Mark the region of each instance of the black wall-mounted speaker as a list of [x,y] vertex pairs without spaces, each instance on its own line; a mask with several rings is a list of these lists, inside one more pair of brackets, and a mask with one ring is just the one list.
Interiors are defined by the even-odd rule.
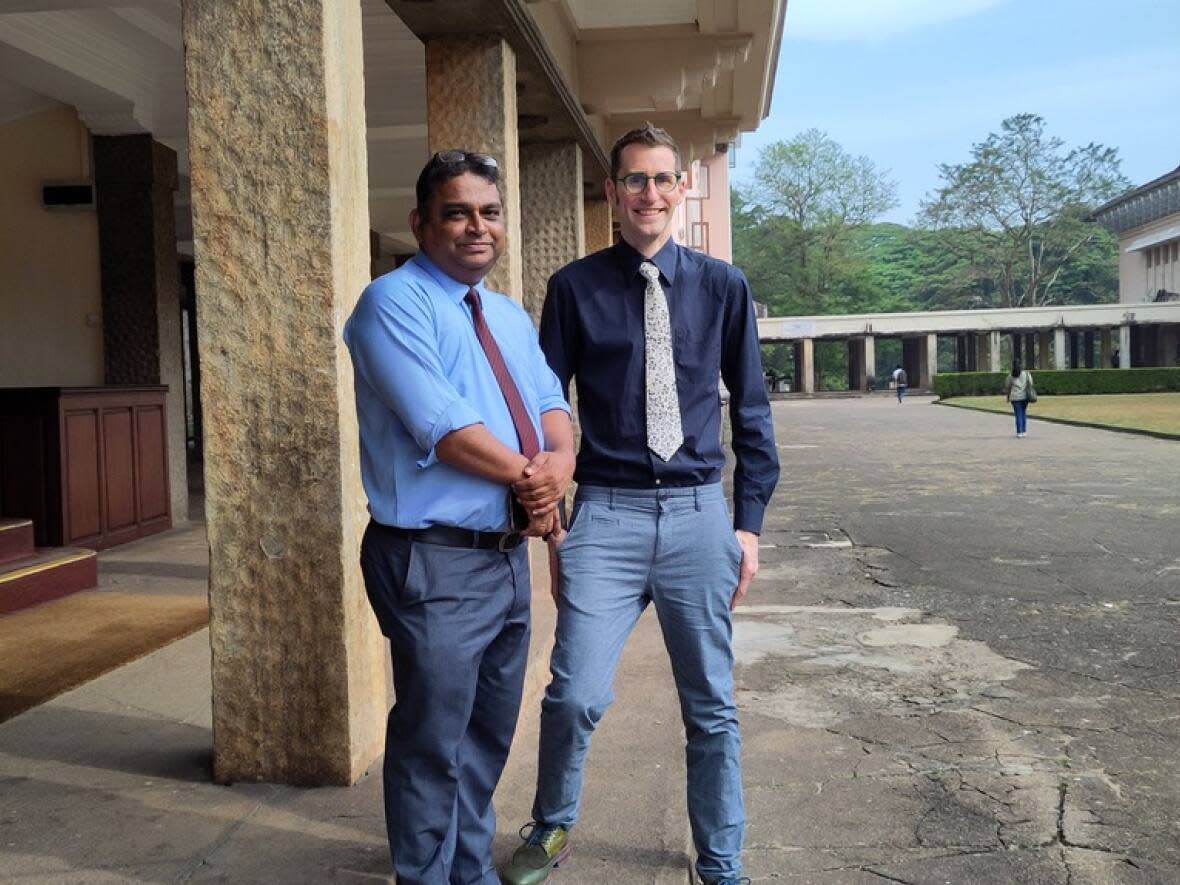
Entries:
[[42,203],[45,208],[90,208],[94,206],[94,185],[88,182],[66,183],[43,184],[42,189]]

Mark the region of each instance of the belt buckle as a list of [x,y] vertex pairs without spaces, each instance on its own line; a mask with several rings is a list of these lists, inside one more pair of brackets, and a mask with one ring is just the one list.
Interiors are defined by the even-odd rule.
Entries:
[[513,530],[508,532],[503,533],[497,543],[497,548],[498,552],[505,553],[515,549],[520,544],[523,539],[522,533],[518,530]]

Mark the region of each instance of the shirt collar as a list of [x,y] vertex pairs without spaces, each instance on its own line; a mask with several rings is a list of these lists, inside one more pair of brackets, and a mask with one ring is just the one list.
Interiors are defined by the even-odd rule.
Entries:
[[486,295],[487,290],[483,279],[472,286],[454,279],[441,270],[421,249],[411,260],[441,288],[445,296],[457,303],[463,301],[470,288],[474,288],[480,293],[481,299]]
[[639,265],[645,261],[650,261],[655,264],[669,284],[674,284],[679,256],[679,247],[671,237],[651,259],[643,256],[624,240],[620,239],[613,248],[627,279],[630,280],[639,275]]

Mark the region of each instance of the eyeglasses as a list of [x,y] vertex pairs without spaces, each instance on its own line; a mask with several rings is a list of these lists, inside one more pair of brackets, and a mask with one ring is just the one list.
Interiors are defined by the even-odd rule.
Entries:
[[434,154],[431,160],[431,164],[454,164],[466,162],[470,162],[483,167],[493,169],[498,169],[498,161],[490,155],[459,150],[444,150]]
[[639,172],[629,174],[615,180],[621,182],[626,192],[633,195],[642,194],[646,189],[649,181],[654,182],[657,191],[663,193],[669,193],[673,191],[683,175],[683,172],[661,172],[651,176]]

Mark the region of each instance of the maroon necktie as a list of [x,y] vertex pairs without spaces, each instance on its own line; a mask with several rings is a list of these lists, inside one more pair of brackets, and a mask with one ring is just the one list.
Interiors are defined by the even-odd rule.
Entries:
[[480,296],[476,289],[471,288],[465,298],[466,302],[471,306],[472,318],[476,335],[485,353],[506,402],[519,439],[522,454],[530,460],[540,452],[540,446],[537,435],[516,385],[504,361],[500,350],[484,318]]

